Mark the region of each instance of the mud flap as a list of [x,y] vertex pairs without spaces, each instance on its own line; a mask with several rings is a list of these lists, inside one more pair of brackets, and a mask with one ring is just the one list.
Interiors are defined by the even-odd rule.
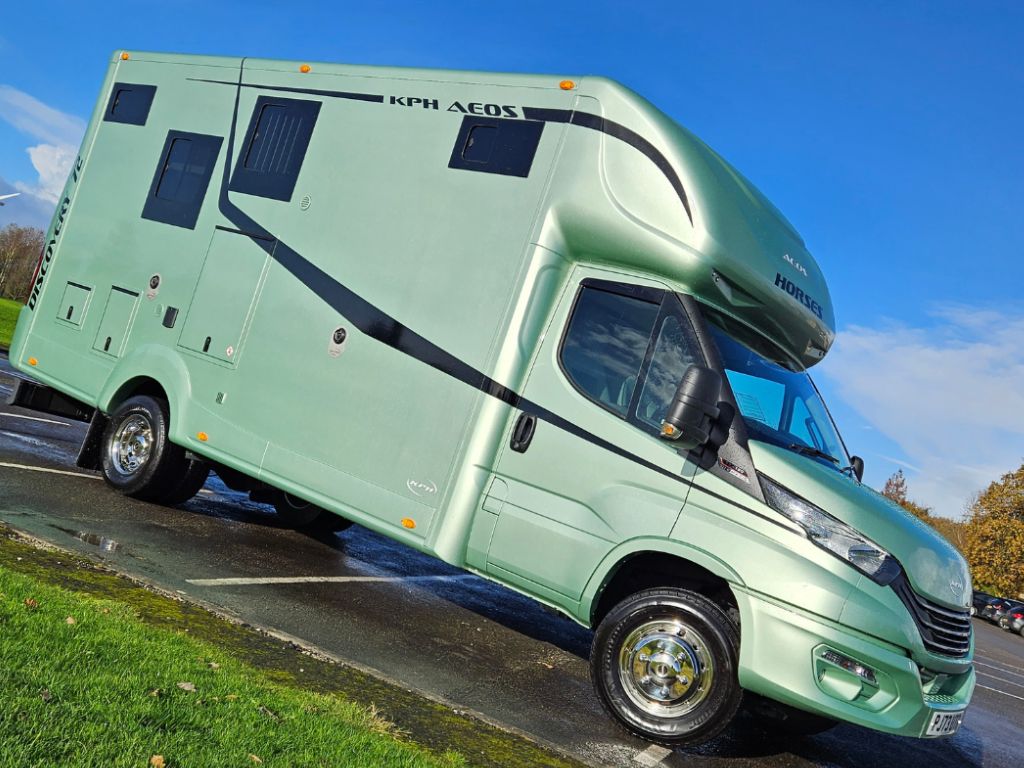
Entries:
[[101,447],[103,434],[109,422],[109,418],[98,410],[95,410],[76,462],[76,466],[89,470],[102,470]]

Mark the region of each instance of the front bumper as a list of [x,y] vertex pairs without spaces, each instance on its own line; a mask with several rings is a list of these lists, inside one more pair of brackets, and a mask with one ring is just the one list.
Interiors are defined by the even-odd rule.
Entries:
[[[889,733],[918,737],[925,736],[933,712],[959,712],[967,707],[975,686],[975,673],[968,657],[958,672],[934,676],[926,670],[922,671],[906,651],[843,626],[739,588],[734,588],[740,610],[742,635],[739,680],[743,688],[807,711]],[[836,653],[871,669],[867,680],[830,661]]]

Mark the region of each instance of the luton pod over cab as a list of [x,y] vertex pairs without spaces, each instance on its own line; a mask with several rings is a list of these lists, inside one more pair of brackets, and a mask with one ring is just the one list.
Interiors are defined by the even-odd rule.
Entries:
[[292,525],[340,527],[355,522],[525,594],[595,628],[591,670],[597,694],[613,718],[641,737],[669,745],[707,740],[725,728],[746,698],[776,726],[808,731],[842,720],[895,734],[926,738],[956,732],[975,686],[968,567],[946,540],[859,482],[864,464],[850,455],[807,371],[827,354],[836,333],[832,305],[822,271],[791,224],[751,184],[711,149],[634,92],[603,78],[419,70],[117,51],[55,215],[9,358],[27,377],[13,397],[20,404],[91,421],[79,460],[127,495],[156,503],[181,503],[198,491],[212,467],[228,485],[271,503]]

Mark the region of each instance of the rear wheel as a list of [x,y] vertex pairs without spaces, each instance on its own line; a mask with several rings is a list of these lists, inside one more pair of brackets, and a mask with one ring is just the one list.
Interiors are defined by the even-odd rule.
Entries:
[[675,588],[657,588],[636,593],[615,606],[596,629],[590,667],[594,684],[604,708],[626,729],[650,741],[668,745],[702,742],[714,737],[732,721],[743,698],[737,677],[739,637],[735,624],[721,608],[697,592]]
[[102,443],[102,470],[106,482],[124,494],[141,500],[156,501],[174,491],[188,470],[184,449],[168,441],[169,411],[166,401],[148,396],[136,396],[125,401],[113,414],[104,432]]
[[344,530],[352,525],[351,521],[339,516],[312,503],[282,491],[278,491],[273,496],[271,500],[280,519],[289,527],[301,530],[337,531]]
[[193,498],[204,485],[210,473],[210,466],[206,461],[199,459],[187,459],[187,469],[177,485],[166,495],[159,499],[160,503],[173,506],[185,503]]

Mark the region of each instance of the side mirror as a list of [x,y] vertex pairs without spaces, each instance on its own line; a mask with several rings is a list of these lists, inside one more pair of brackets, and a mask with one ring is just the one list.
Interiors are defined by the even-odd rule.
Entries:
[[661,427],[661,437],[675,441],[680,441],[684,447],[695,448],[708,442],[720,413],[718,405],[722,386],[722,379],[719,373],[705,366],[691,365],[685,372],[667,411]]
[[864,462],[862,458],[858,456],[851,456],[850,459],[853,472],[858,482],[862,481],[864,470]]

